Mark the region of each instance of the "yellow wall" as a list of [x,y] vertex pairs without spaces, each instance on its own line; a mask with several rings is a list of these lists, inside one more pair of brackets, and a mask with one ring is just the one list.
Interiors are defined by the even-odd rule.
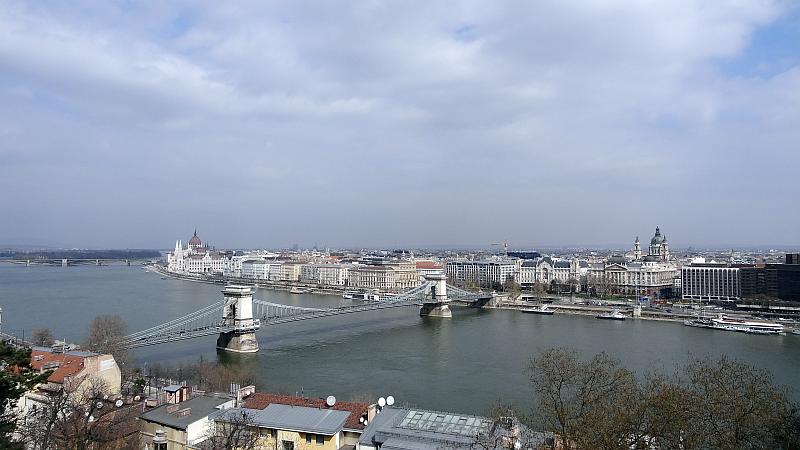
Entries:
[[271,437],[268,433],[262,433],[262,437],[265,434],[268,435],[261,438],[260,443],[263,448],[282,450],[283,441],[290,441],[294,443],[294,450],[336,450],[336,435],[330,436],[324,436],[324,444],[320,445],[316,443],[315,435],[312,435],[312,441],[310,444],[306,442],[306,433],[300,433],[291,431],[277,430],[277,443],[275,438]]
[[167,450],[186,450],[187,448],[185,444],[187,437],[185,431],[175,429],[156,423],[142,420],[142,425],[140,433],[142,445],[143,449],[145,444],[149,444],[151,449],[153,448],[152,441],[156,430],[160,429],[164,430],[167,441]]

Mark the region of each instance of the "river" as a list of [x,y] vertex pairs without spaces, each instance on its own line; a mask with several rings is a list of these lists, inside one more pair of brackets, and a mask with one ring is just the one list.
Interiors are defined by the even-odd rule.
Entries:
[[[415,307],[352,314],[266,327],[258,333],[261,351],[253,355],[232,355],[215,350],[215,336],[135,350],[139,363],[221,358],[224,363],[253,365],[259,378],[258,390],[321,396],[333,395],[341,399],[394,395],[399,404],[469,413],[485,413],[498,402],[525,407],[532,395],[525,372],[530,357],[545,348],[561,346],[574,348],[588,356],[604,351],[621,360],[628,367],[638,371],[659,370],[671,372],[691,356],[706,357],[726,354],[772,371],[777,382],[792,387],[796,399],[800,390],[800,336],[757,336],[686,327],[679,323],[632,320],[620,322],[566,315],[542,316],[521,314],[515,311],[454,309],[453,319],[420,318]],[[162,280],[158,274],[127,266],[27,267],[0,264],[0,305],[3,309],[3,331],[29,335],[34,328],[49,327],[58,339],[81,342],[92,319],[98,314],[119,314],[134,332],[221,301],[222,286],[170,279]],[[254,297],[273,302],[303,306],[334,307],[348,301],[336,296],[297,294],[260,289]]]

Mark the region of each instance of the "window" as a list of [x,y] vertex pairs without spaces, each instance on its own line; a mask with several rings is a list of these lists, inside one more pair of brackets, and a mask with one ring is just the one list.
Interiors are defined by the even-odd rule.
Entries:
[[314,435],[306,433],[306,443],[309,444],[312,442],[312,436]]
[[316,435],[316,444],[319,445],[324,445],[324,436],[322,435]]

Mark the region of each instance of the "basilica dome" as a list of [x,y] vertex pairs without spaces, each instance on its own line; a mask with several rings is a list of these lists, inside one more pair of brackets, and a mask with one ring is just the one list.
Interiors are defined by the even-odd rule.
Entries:
[[660,231],[659,227],[656,227],[656,229],[655,234],[651,240],[651,245],[659,245],[663,244],[665,240]]

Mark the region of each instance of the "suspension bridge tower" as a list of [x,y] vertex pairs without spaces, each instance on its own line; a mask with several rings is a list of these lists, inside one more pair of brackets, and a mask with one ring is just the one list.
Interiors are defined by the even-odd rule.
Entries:
[[443,274],[430,274],[425,276],[426,281],[430,284],[430,299],[426,299],[420,310],[420,316],[424,316],[446,318],[452,318],[452,313],[449,307],[449,301],[447,297],[446,284],[447,277]]
[[217,348],[228,351],[240,353],[253,353],[259,351],[259,346],[255,333],[260,327],[260,321],[253,318],[253,290],[248,286],[228,285],[223,291],[224,297],[222,330],[217,340]]

